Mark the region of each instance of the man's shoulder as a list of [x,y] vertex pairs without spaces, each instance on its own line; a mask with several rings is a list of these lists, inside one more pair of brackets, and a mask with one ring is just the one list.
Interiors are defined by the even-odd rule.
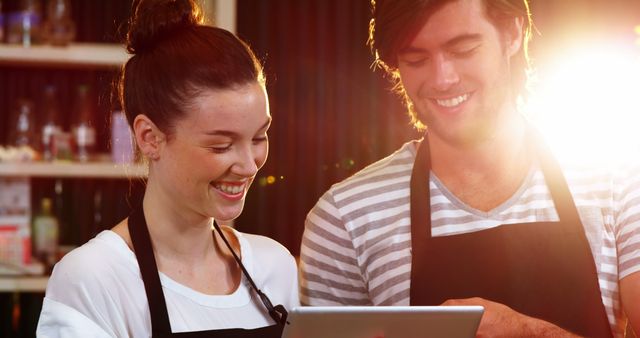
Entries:
[[[617,203],[640,196],[640,166],[636,163],[628,163],[616,165],[612,165],[605,163],[601,165],[566,163],[560,163],[562,171],[562,175],[566,182],[577,206],[584,207],[613,208]],[[538,166],[535,178],[533,182],[534,190],[538,190],[538,188],[548,186],[543,174]]]
[[586,190],[619,189],[625,187],[629,187],[636,186],[635,189],[639,189],[638,184],[640,181],[640,166],[636,163],[626,163],[621,165],[609,166],[589,166],[567,165],[563,166],[563,174],[571,189]]
[[379,187],[386,182],[409,182],[416,152],[416,146],[420,141],[413,140],[404,144],[393,153],[365,167],[349,177],[339,182],[332,185],[328,192],[334,196],[339,196],[354,190],[358,190],[364,187],[374,185]]
[[604,161],[600,162],[586,161],[582,163],[578,161],[573,161],[566,160],[564,161],[560,158],[557,159],[563,174],[569,183],[580,184],[611,182],[615,183],[618,182],[637,179],[640,173],[640,160],[630,156],[630,158],[616,162]]

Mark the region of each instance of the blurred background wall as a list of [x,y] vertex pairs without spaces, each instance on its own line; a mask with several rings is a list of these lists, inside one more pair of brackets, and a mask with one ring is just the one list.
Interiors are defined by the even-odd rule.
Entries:
[[[234,224],[239,230],[273,237],[297,256],[306,214],[318,199],[332,184],[342,180],[371,163],[389,154],[406,141],[421,137],[410,124],[400,100],[389,91],[390,85],[381,72],[372,70],[372,58],[366,44],[368,22],[370,18],[369,0],[237,0],[236,33],[251,45],[265,66],[271,111],[274,119],[270,132],[270,156],[248,195],[245,211]],[[620,41],[631,44],[640,34],[634,33],[634,27],[640,25],[640,0],[531,0],[531,6],[537,31],[532,40],[532,58],[542,67],[550,60],[559,56],[568,45],[591,41]],[[61,243],[68,245],[81,245],[100,231],[109,228],[128,215],[130,201],[140,197],[143,185],[136,181],[115,183],[108,180],[56,179],[33,179],[32,204],[37,206],[42,196],[57,196],[55,211],[62,222]],[[114,70],[72,69],[0,65],[0,144],[6,144],[10,130],[10,113],[19,97],[31,97],[38,105],[45,84],[54,84],[58,89],[60,102],[63,109],[62,123],[67,129],[73,118],[71,109],[75,87],[81,84],[90,84],[96,96],[96,115],[99,150],[108,151],[109,112],[117,108],[112,100],[110,84],[118,73]],[[78,26],[77,42],[119,42],[123,38],[119,28],[131,13],[130,0],[71,0],[73,18]],[[42,295],[26,298],[0,294],[0,336],[32,337]],[[13,322],[11,302],[25,302],[20,324]],[[4,0],[2,11],[7,12],[20,5],[20,0]]]

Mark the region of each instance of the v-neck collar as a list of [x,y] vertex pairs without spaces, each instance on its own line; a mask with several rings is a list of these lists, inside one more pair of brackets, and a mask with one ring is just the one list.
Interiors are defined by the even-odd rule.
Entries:
[[532,165],[529,169],[527,174],[519,187],[514,194],[502,203],[489,211],[484,211],[471,207],[456,196],[446,187],[433,171],[430,171],[429,179],[430,181],[430,188],[436,187],[448,201],[452,203],[455,207],[472,215],[486,219],[493,219],[516,204],[531,185],[535,176],[536,168],[538,166]]

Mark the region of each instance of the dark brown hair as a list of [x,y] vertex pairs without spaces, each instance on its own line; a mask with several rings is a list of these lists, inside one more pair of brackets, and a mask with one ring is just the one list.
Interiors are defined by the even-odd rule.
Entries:
[[[390,75],[394,85],[394,89],[405,101],[414,124],[419,129],[426,128],[418,119],[399,77],[397,54],[400,49],[407,43],[423,24],[425,19],[443,5],[453,0],[371,0],[372,16],[369,26],[369,38],[367,43],[370,47],[375,58],[374,65],[383,69]],[[530,69],[528,54],[528,42],[531,36],[532,23],[528,0],[483,0],[488,19],[501,31],[505,31],[506,25],[512,24],[514,18],[521,16],[524,20],[524,36],[523,45],[520,51],[512,57],[511,85],[514,90],[515,99],[519,96],[525,99],[526,91],[527,75]]]
[[193,0],[142,0],[134,4],[134,13],[129,23],[126,45],[127,51],[133,55],[124,66],[119,80],[118,89],[119,98],[130,125],[138,114],[145,114],[164,132],[170,134],[176,120],[184,116],[189,109],[189,104],[194,97],[205,89],[224,89],[256,82],[264,85],[262,66],[248,46],[233,34],[223,29],[203,25],[200,9]]

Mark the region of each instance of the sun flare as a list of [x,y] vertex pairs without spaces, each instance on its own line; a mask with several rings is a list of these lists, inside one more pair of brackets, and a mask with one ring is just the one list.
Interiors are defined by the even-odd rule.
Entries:
[[624,50],[604,46],[593,48],[582,48],[564,53],[539,76],[540,80],[524,110],[541,132],[561,162],[588,165],[617,165],[625,162],[632,157],[640,158],[640,54],[637,49]]

